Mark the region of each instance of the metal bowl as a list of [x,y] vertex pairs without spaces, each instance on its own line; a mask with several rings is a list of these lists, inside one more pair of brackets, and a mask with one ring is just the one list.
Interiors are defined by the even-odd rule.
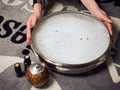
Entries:
[[59,12],[53,13],[42,18],[37,24],[34,29],[32,33],[32,46],[35,52],[39,55],[43,62],[45,62],[48,67],[49,68],[55,71],[66,74],[76,74],[85,72],[91,70],[95,68],[105,61],[107,56],[109,55],[110,45],[110,36],[108,31],[106,27],[101,21],[96,18],[91,16],[91,15],[85,13],[73,11],[61,11],[63,12]]

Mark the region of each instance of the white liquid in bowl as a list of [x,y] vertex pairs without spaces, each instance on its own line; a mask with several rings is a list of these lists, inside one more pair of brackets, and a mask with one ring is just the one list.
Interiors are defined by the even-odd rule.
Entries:
[[95,60],[105,53],[109,46],[110,39],[109,34],[105,26],[99,21],[89,16],[83,14],[73,13],[62,13],[60,14],[56,14],[44,19],[39,23],[37,25],[33,31],[33,43],[35,47],[45,58],[47,58],[52,61],[57,62],[68,64],[81,64],[90,62]]

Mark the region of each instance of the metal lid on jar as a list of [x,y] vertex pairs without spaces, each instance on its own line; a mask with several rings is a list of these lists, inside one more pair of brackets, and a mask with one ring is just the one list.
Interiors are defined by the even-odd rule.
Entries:
[[39,74],[44,71],[44,66],[38,63],[33,63],[30,67],[30,72],[33,74]]

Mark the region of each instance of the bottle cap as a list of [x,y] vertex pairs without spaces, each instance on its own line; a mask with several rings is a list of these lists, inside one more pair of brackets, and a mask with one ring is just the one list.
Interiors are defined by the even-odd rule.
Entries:
[[26,56],[23,58],[28,59],[31,57],[29,55],[24,55]]
[[19,67],[21,65],[17,63],[16,62],[15,67]]

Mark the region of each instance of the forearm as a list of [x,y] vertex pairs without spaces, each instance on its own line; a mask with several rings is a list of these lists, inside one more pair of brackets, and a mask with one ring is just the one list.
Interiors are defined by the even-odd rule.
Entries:
[[100,8],[96,2],[95,0],[81,0],[81,1],[86,8],[91,12],[94,10],[96,10],[100,9]]

